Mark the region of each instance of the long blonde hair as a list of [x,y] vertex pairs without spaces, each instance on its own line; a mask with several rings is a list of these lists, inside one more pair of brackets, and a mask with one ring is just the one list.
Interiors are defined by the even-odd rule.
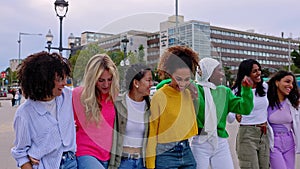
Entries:
[[89,60],[86,66],[83,78],[83,90],[81,96],[81,103],[84,105],[85,109],[85,113],[87,121],[93,121],[97,123],[100,121],[100,116],[102,108],[101,103],[101,101],[97,98],[99,98],[101,94],[99,90],[97,90],[96,86],[98,79],[106,69],[107,70],[112,74],[112,81],[108,99],[114,100],[118,94],[119,90],[119,76],[116,65],[114,63],[111,59],[107,54],[96,54]]

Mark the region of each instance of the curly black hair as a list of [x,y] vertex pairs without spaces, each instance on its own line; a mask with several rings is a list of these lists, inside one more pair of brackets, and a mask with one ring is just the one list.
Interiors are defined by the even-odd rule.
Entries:
[[296,81],[296,79],[293,73],[286,71],[280,70],[280,71],[274,74],[268,82],[269,87],[268,90],[267,96],[269,101],[269,107],[270,105],[273,110],[276,107],[280,108],[280,103],[277,91],[276,81],[279,81],[286,76],[292,76],[293,78],[293,87],[290,93],[286,96],[291,103],[294,108],[298,109],[299,103],[299,94],[298,87]]
[[70,66],[67,61],[67,59],[65,59],[57,53],[53,53],[51,54],[47,52],[43,51],[42,52],[36,53],[29,56],[19,65],[17,72],[18,79],[22,89],[25,99],[29,98],[33,100],[42,100],[48,97],[52,97],[53,95],[52,91],[55,86],[54,82],[56,77],[63,78],[70,75],[71,69],[70,71]]

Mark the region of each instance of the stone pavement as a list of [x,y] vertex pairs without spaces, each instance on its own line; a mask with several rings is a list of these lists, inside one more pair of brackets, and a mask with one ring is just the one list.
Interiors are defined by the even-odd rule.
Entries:
[[[0,101],[1,105],[0,110],[0,139],[1,137],[0,146],[0,168],[3,169],[17,169],[15,160],[13,159],[11,155],[10,150],[13,145],[14,138],[13,125],[13,120],[15,112],[17,108],[18,107],[12,107],[11,105],[11,101],[12,95],[8,95],[8,97],[0,97]],[[24,101],[24,98],[21,99]]]

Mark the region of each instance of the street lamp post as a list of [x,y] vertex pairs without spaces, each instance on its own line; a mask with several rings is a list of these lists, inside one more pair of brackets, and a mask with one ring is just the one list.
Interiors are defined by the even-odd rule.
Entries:
[[56,0],[54,4],[56,14],[59,18],[60,24],[60,30],[59,43],[59,47],[51,47],[53,38],[53,35],[52,35],[50,30],[49,30],[47,35],[46,36],[47,44],[48,46],[46,47],[48,50],[49,53],[51,49],[55,49],[59,50],[59,52],[62,56],[62,51],[65,50],[72,50],[72,49],[74,46],[75,42],[75,38],[73,34],[71,33],[68,39],[69,40],[69,44],[71,48],[63,48],[62,43],[62,23],[64,16],[65,18],[68,10],[68,5],[70,4],[64,0]]
[[52,45],[52,41],[54,37],[52,34],[50,28],[48,32],[46,35],[47,47],[44,47],[48,49],[48,51],[49,53],[51,49],[55,49],[60,51],[60,53],[61,55],[61,51],[66,50],[71,50],[71,52],[75,44],[75,38],[73,34],[71,33],[68,38],[69,44],[71,48],[55,47],[50,46]]
[[66,16],[68,9],[68,2],[67,2],[63,0],[56,0],[54,4],[55,6],[55,11],[58,17],[59,17],[60,23],[60,38],[58,50],[59,50],[59,51],[61,55],[63,50],[62,43],[62,21],[65,16]]
[[[127,37],[127,35],[124,35],[123,39],[121,40],[122,46],[124,50],[124,57],[122,61],[121,59],[120,65],[121,67],[125,67],[124,68],[130,64],[129,59],[127,57],[127,50],[126,52],[127,48],[127,44],[129,41]],[[121,92],[123,92],[122,89],[123,89],[122,86],[124,85],[125,81],[125,73],[124,74],[123,81],[121,83]],[[124,70],[123,72],[125,72],[125,69]]]
[[32,33],[27,33],[19,32],[18,41],[17,40],[19,48],[18,51],[18,62],[20,65],[21,53],[21,36],[24,35],[29,35],[38,36],[42,36],[42,34],[38,33],[40,34]]
[[[62,56],[62,51],[65,50],[72,50],[69,48],[63,48],[62,43],[62,23],[63,19],[66,15],[68,10],[68,2],[67,2],[64,0],[56,0],[54,4],[56,14],[59,18],[60,22],[60,32],[59,43],[59,47],[51,47],[53,38],[53,35],[52,35],[50,30],[49,29],[47,36],[46,34],[47,44],[49,46],[45,47],[45,48],[49,49],[48,50],[49,53],[51,49],[55,49],[59,50],[59,52]],[[71,38],[72,39],[70,43],[74,44],[74,42],[72,40],[74,39],[75,42],[75,38],[72,33],[72,38],[70,35],[69,40],[69,42]],[[72,48],[75,45],[71,45]]]
[[121,40],[124,50],[124,59],[125,61],[127,54],[127,50],[126,52],[127,48],[127,44],[129,41],[127,37],[127,35],[124,35],[123,39]]

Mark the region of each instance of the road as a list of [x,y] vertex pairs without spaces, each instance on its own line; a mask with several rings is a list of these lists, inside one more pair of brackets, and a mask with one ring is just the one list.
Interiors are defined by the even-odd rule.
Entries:
[[[2,100],[5,98],[0,98],[1,107],[0,108],[0,139],[1,137],[0,146],[0,161],[1,169],[17,169],[15,160],[13,159],[11,155],[10,150],[13,145],[14,138],[13,125],[13,120],[14,114],[17,108],[18,107],[12,107],[11,105],[11,101],[9,100]],[[229,124],[227,125],[227,129],[229,133],[230,136],[228,140],[229,140],[230,147],[235,169],[239,169],[238,161],[237,158],[235,150],[235,136],[236,138],[238,124],[235,122],[236,123]],[[297,160],[296,169],[300,169],[300,155],[297,155]],[[9,94],[8,98],[12,96],[10,95]],[[24,98],[21,99],[24,101]]]

